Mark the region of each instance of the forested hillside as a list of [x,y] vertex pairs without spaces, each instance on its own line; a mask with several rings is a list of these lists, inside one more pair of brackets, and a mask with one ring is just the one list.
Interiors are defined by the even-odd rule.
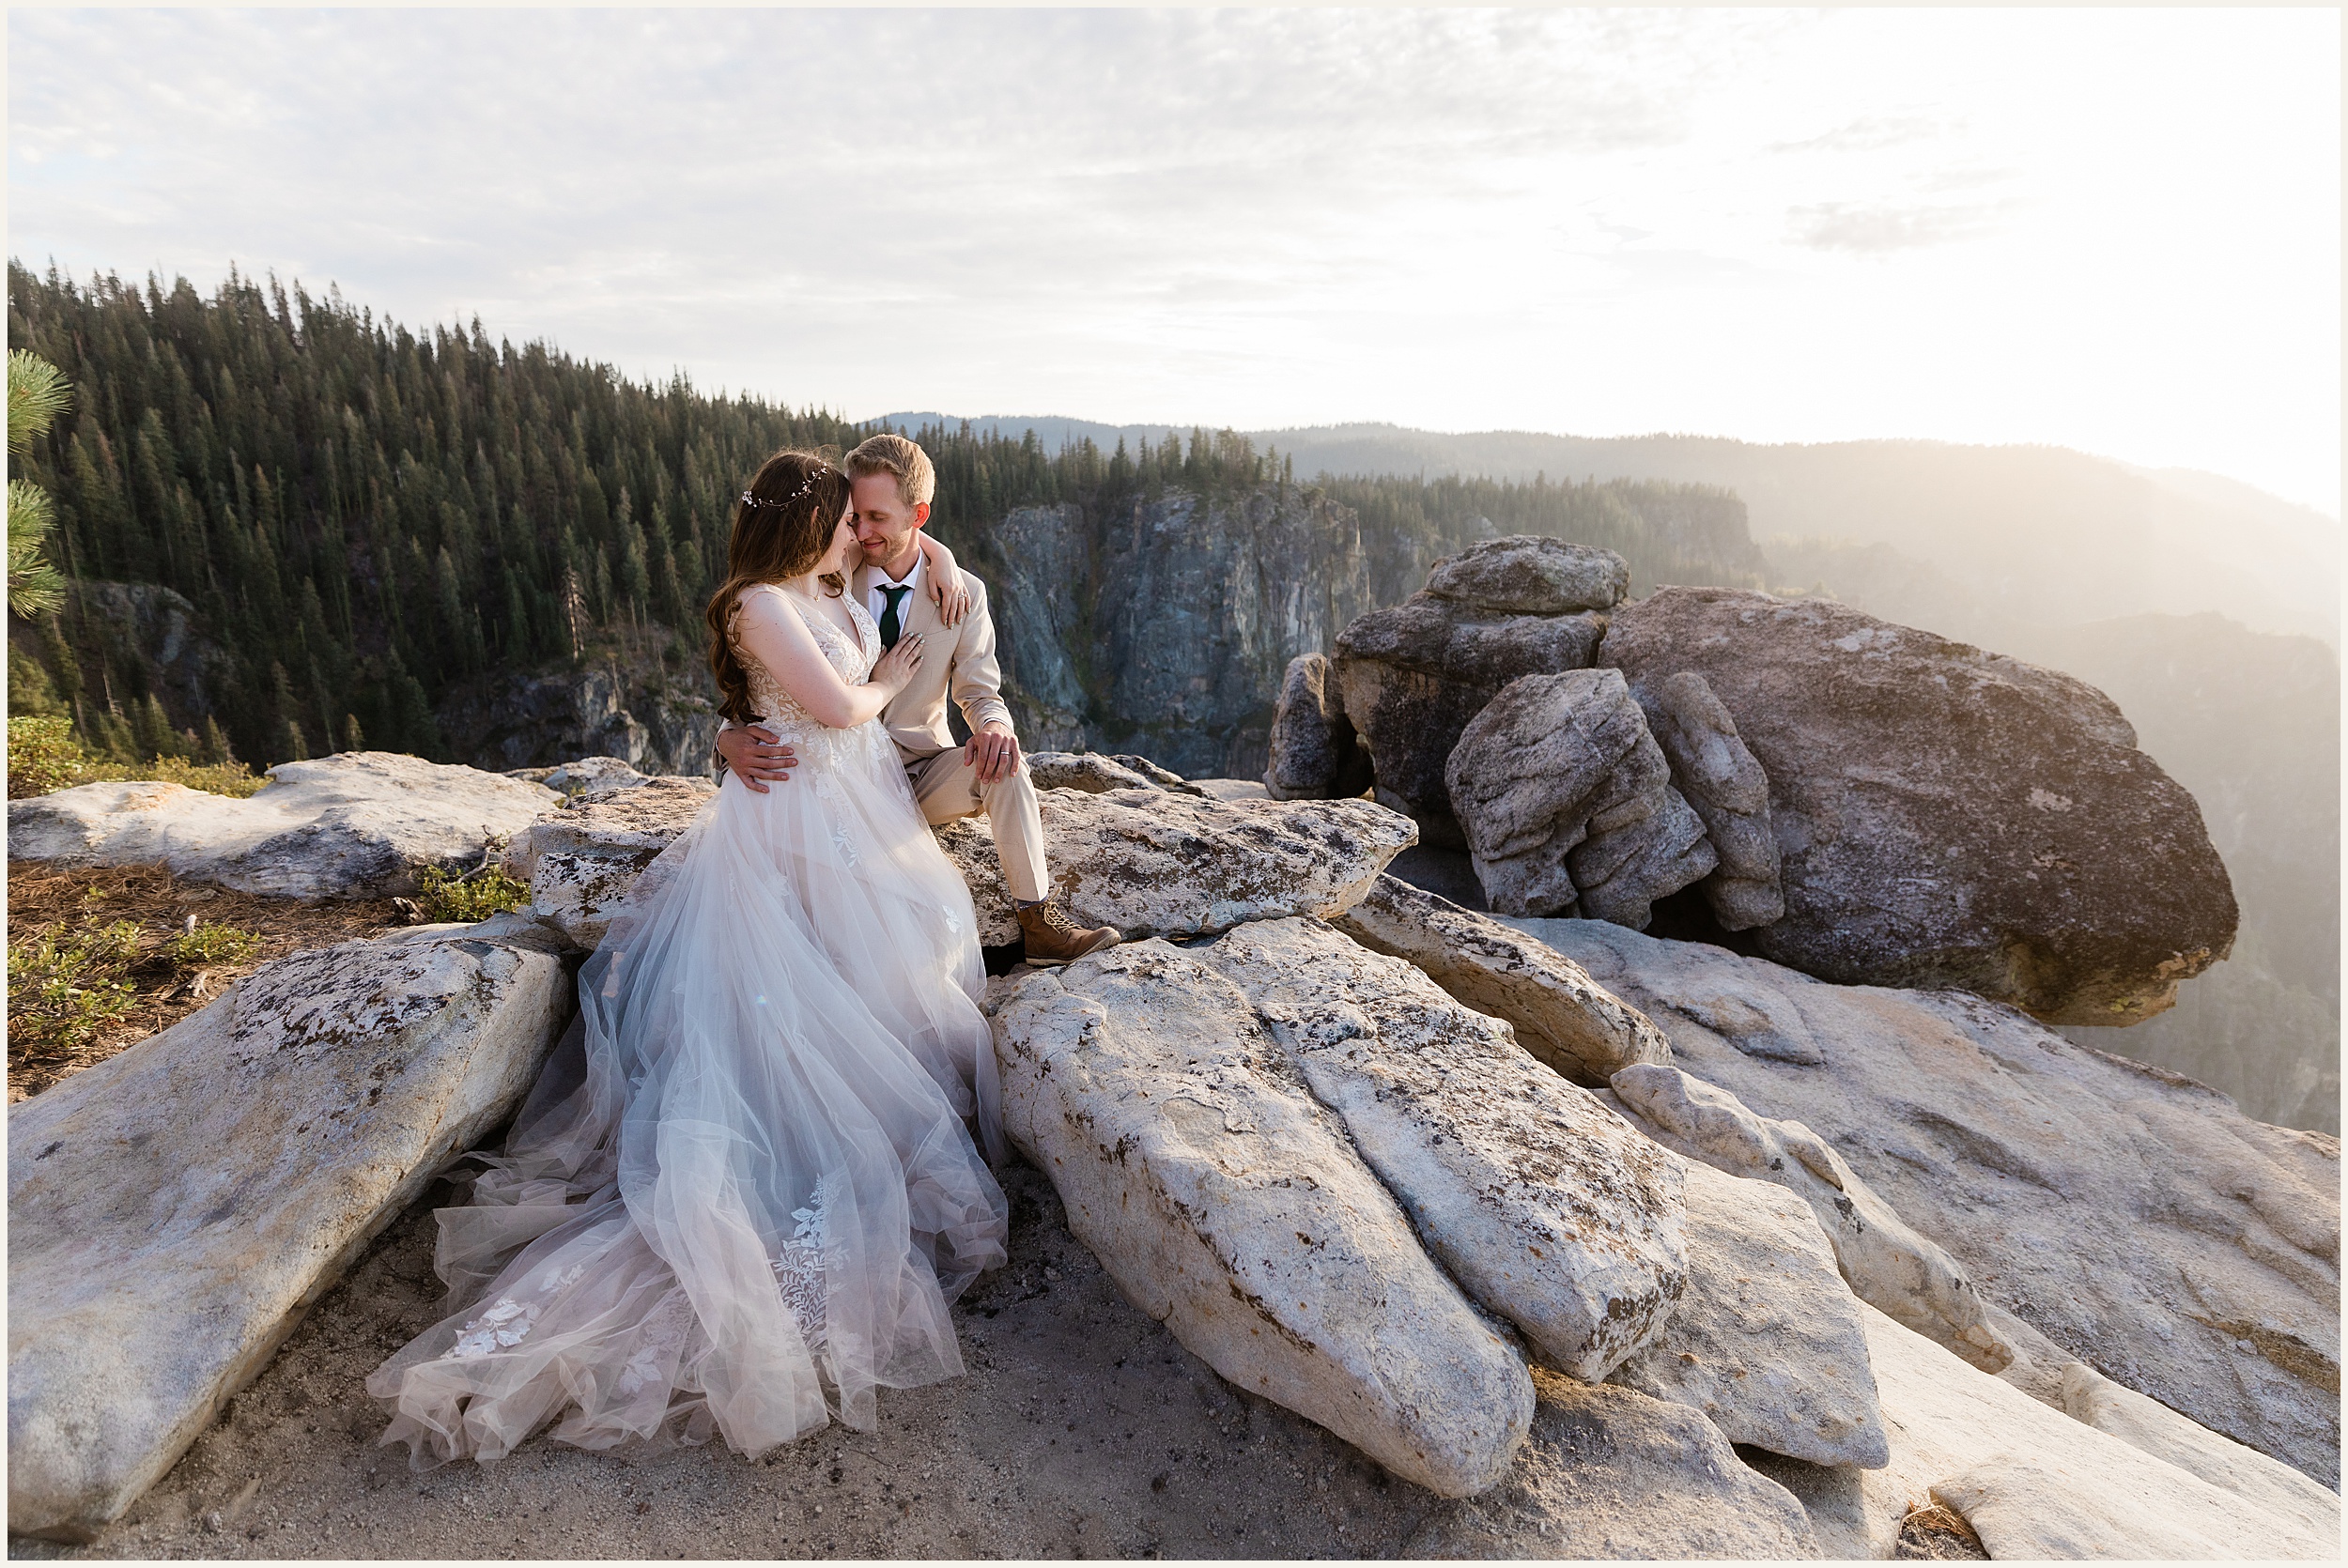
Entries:
[[[70,710],[92,744],[119,750],[220,749],[259,765],[359,744],[506,766],[604,722],[637,734],[626,708],[703,709],[702,607],[722,565],[730,499],[761,458],[780,444],[845,447],[867,432],[823,411],[708,397],[683,379],[644,386],[542,345],[493,341],[482,324],[416,333],[341,299],[233,276],[208,299],[188,284],[42,277],[10,264],[8,341],[61,366],[75,389],[74,407],[22,464],[58,501],[53,555],[78,585],[54,627],[12,627],[12,704]],[[1047,451],[1034,438],[929,427],[916,432],[938,466],[937,532],[981,562],[995,555],[980,533],[1023,507],[1073,507],[1113,535],[1172,495],[1244,529],[1250,509],[1229,500],[1298,489],[1356,518],[1373,597],[1398,599],[1442,550],[1495,530],[1560,533],[1623,550],[1642,579],[1754,581],[1741,504],[1724,492],[1688,485],[1370,479],[1299,487],[1288,464],[1228,433]],[[557,677],[566,718],[549,728],[513,717],[515,682]],[[1177,623],[1191,607],[1149,601],[1129,614]],[[698,743],[676,738],[653,755],[671,764]],[[1112,730],[1139,715],[1080,715]]]

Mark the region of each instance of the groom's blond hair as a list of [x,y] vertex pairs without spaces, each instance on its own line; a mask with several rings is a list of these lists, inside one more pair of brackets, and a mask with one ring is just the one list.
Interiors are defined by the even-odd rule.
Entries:
[[936,485],[934,466],[919,445],[903,436],[886,434],[870,437],[846,455],[844,466],[853,479],[885,472],[894,476],[900,500],[907,506],[930,504]]

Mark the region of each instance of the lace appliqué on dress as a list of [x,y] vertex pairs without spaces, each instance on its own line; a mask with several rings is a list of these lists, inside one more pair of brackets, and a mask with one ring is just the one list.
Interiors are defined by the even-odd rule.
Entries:
[[[795,594],[777,589],[814,637],[820,649],[846,684],[861,684],[868,679],[874,662],[878,637],[868,611],[851,596],[843,604],[857,635],[849,636],[820,612],[811,612]],[[736,639],[734,645],[748,676],[751,702],[771,729],[787,740],[799,741],[822,734],[826,730]],[[729,620],[742,609],[743,600],[738,598],[729,612]]]
[[501,1296],[487,1310],[468,1321],[453,1346],[441,1356],[443,1360],[475,1360],[498,1349],[517,1346],[532,1330],[552,1295],[579,1281],[584,1266],[575,1266],[559,1273],[550,1270],[537,1282],[536,1299],[524,1303],[508,1295]]
[[682,1288],[673,1291],[648,1317],[641,1332],[639,1346],[624,1364],[616,1382],[616,1391],[624,1398],[633,1397],[648,1387],[672,1382],[670,1367],[677,1358],[687,1335],[695,1323],[689,1298]]
[[795,1231],[781,1245],[772,1266],[784,1304],[791,1311],[811,1351],[822,1347],[827,1339],[826,1273],[830,1262],[826,1248],[826,1225],[841,1181],[829,1175],[820,1177],[809,1206],[794,1210]]

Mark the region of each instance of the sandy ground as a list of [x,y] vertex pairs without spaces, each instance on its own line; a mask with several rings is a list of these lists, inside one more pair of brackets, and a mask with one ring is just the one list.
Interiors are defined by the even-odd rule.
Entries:
[[394,1224],[169,1474],[94,1544],[77,1547],[12,1538],[11,1558],[1158,1557],[1162,1558],[1391,1556],[1451,1504],[1398,1480],[1302,1417],[1232,1389],[1124,1298],[1066,1226],[1048,1181],[1021,1165],[1004,1182],[1013,1209],[1010,1265],[980,1281],[955,1311],[969,1372],[957,1381],[881,1395],[879,1431],[859,1435],[836,1425],[756,1462],[712,1445],[629,1460],[533,1441],[502,1463],[411,1473],[404,1450],[376,1447],[384,1419],[362,1384],[373,1366],[440,1315],[440,1284],[431,1272],[432,1213],[452,1190],[441,1185]]

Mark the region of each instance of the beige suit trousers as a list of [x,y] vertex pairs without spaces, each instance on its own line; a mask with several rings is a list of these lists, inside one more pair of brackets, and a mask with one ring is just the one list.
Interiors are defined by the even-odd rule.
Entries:
[[1046,897],[1047,884],[1038,797],[1023,758],[1014,771],[991,784],[981,784],[961,747],[905,761],[906,776],[927,822],[934,825],[982,811],[987,815],[1009,892],[1015,899],[1036,901]]

